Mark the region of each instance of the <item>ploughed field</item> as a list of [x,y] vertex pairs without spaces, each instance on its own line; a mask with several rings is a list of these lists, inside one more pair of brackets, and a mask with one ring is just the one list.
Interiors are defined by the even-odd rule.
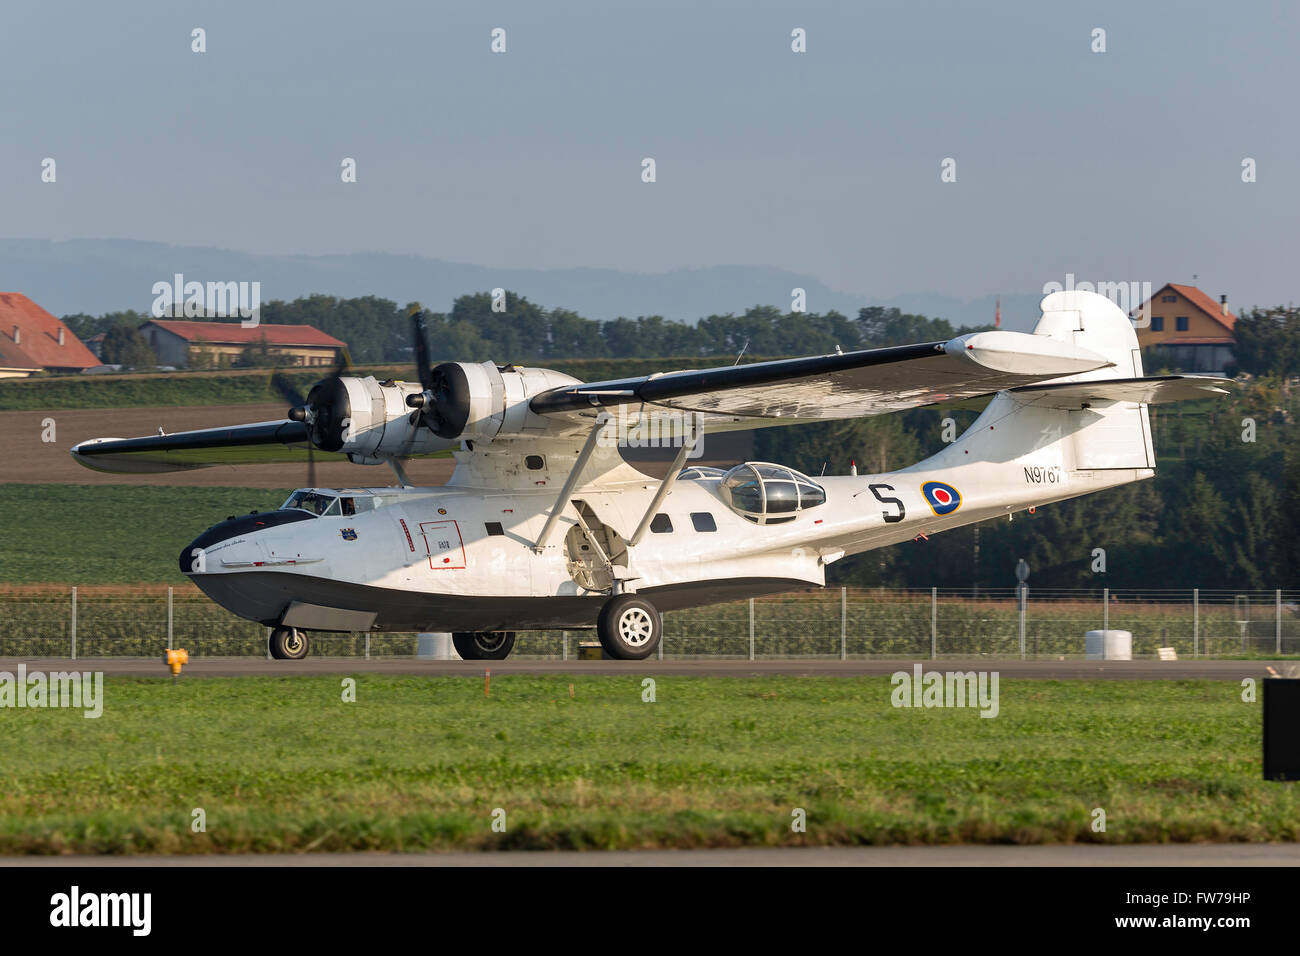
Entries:
[[1300,834],[1300,789],[1260,779],[1260,704],[1244,702],[1236,682],[1000,681],[996,718],[981,717],[979,707],[894,708],[889,678],[659,678],[651,689],[637,676],[493,676],[488,697],[480,677],[391,677],[357,674],[353,703],[342,678],[105,678],[101,717],[87,720],[78,709],[0,708],[0,853],[191,853],[368,850],[604,848],[990,842],[1294,841]]

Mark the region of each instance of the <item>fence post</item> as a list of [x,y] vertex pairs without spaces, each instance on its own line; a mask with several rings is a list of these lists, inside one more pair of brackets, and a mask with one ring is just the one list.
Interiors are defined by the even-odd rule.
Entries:
[[1103,630],[1109,630],[1109,588],[1107,587],[1103,589]]
[[368,660],[371,658],[371,631],[366,631],[364,638],[365,645],[364,649],[365,659]]
[[174,649],[174,622],[173,599],[173,587],[169,586],[167,593],[167,646],[169,650]]
[[70,638],[71,658],[76,661],[77,655],[77,587],[73,586],[71,590],[70,631]]
[[847,659],[847,587],[841,587],[841,611],[840,644],[840,659],[843,661]]
[[1193,588],[1193,611],[1194,615],[1193,624],[1193,654],[1194,658],[1199,657],[1199,588]]
[[[569,634],[567,630],[562,632],[562,661],[567,661],[569,654]],[[662,632],[661,637],[660,646],[662,646]]]
[[931,660],[937,660],[937,587],[931,587]]
[[748,603],[749,648],[749,660],[755,660],[755,621],[754,598],[749,598]]
[[1281,589],[1275,590],[1275,613],[1276,617],[1275,634],[1275,652],[1277,656],[1281,656],[1282,626],[1282,612]]
[[1019,609],[1019,642],[1020,658],[1023,662],[1026,658],[1026,622],[1028,586],[1022,581],[1018,587]]

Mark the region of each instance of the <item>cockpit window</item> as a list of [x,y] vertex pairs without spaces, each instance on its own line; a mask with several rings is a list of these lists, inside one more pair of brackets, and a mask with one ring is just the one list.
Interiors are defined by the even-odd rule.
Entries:
[[377,509],[394,500],[390,497],[378,497],[366,492],[343,489],[339,495],[315,489],[303,489],[294,492],[281,506],[281,510],[297,509],[306,511],[319,516],[353,516]]
[[282,510],[294,509],[303,510],[319,516],[330,514],[338,515],[340,511],[337,497],[314,491],[305,490],[294,492],[285,502],[282,506]]

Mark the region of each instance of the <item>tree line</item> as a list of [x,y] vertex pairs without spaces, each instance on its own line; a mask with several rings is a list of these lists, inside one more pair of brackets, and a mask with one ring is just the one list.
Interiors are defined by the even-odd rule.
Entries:
[[[693,324],[656,315],[595,321],[565,308],[547,309],[509,291],[504,294],[504,311],[494,311],[490,292],[458,297],[450,312],[426,314],[434,359],[463,361],[540,362],[565,358],[683,357],[787,356],[942,340],[977,329],[956,327],[947,321],[879,307],[862,308],[853,319],[833,310],[823,313],[787,313],[771,306],[754,306],[740,314],[708,315]],[[410,362],[412,358],[412,333],[408,306],[375,296],[353,298],[313,295],[286,302],[275,299],[261,306],[261,323],[310,325],[348,343],[351,361],[363,364]],[[65,323],[80,339],[105,332],[101,355],[105,363],[144,368],[157,362],[139,329],[151,316],[131,311],[108,313],[98,317],[82,314],[64,316]],[[252,344],[235,364],[253,368],[276,365],[275,349],[264,344]]]

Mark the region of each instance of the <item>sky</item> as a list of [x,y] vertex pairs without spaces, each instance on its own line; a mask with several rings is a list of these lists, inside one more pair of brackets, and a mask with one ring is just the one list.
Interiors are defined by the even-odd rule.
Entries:
[[[817,277],[842,292],[884,297],[923,291],[966,297],[1035,291],[1053,280],[1192,282],[1237,304],[1278,304],[1300,300],[1293,236],[1300,218],[1299,3],[1080,3],[464,2],[50,2],[0,7],[0,238],[132,238],[260,253],[402,253],[503,268],[603,267],[644,273],[727,264],[774,266]],[[357,160],[357,182],[340,181],[344,157]],[[505,29],[506,53],[491,52],[492,29]],[[45,157],[56,159],[56,183],[40,181]],[[206,30],[206,53],[190,50],[195,27]],[[943,160],[955,159],[956,182],[940,181]],[[806,30],[806,53],[790,49],[795,28]],[[646,157],[655,159],[656,182],[641,181]],[[1246,158],[1255,161],[1256,182],[1241,181]],[[1097,28],[1105,30],[1105,52],[1092,52]]]

